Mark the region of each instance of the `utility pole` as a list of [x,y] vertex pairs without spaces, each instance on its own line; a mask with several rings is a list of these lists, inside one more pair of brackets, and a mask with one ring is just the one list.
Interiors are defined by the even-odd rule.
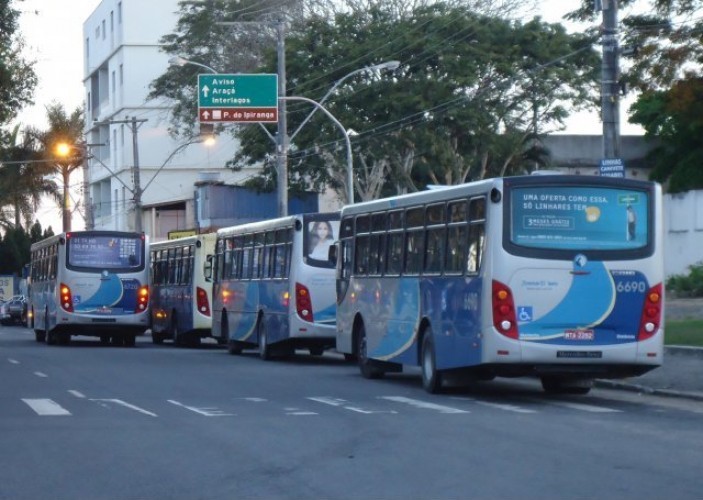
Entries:
[[138,144],[138,129],[141,124],[147,121],[147,119],[138,119],[134,117],[127,117],[123,120],[110,120],[105,123],[112,124],[125,124],[129,125],[132,133],[133,143],[133,165],[132,169],[133,185],[134,186],[132,190],[135,208],[135,217],[134,222],[135,232],[143,232],[142,221],[142,192],[140,180],[140,170]]
[[602,53],[601,107],[603,127],[603,159],[613,159],[620,158],[619,93],[620,88],[619,81],[619,52],[617,36],[618,32],[618,0],[596,0],[597,8],[602,6]]
[[288,141],[286,107],[286,75],[285,42],[284,21],[279,21],[277,25],[277,57],[278,63],[277,67],[278,77],[278,114],[277,153],[277,192],[278,216],[281,217],[288,215],[288,167],[287,163],[288,151]]

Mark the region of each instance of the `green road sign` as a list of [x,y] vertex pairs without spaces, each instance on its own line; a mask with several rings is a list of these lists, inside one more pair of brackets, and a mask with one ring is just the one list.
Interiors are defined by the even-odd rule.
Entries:
[[198,98],[200,122],[276,122],[278,115],[278,76],[274,74],[199,74],[198,79]]

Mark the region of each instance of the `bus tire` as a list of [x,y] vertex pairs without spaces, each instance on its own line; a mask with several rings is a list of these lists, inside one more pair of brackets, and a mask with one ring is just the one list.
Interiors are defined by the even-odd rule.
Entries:
[[323,355],[324,351],[324,348],[319,346],[314,346],[316,347],[310,347],[309,350],[310,355],[315,356],[319,356]]
[[163,333],[152,330],[152,334],[151,335],[153,344],[159,345],[163,344],[164,338]]
[[172,337],[175,346],[181,345],[182,341],[183,341],[181,332],[179,330],[178,323],[175,311],[172,314],[171,324],[170,329],[170,333]]
[[268,339],[267,330],[263,315],[259,320],[257,324],[257,332],[259,351],[259,357],[263,360],[268,361],[272,359],[272,354],[271,349],[268,343]]
[[423,388],[429,393],[434,394],[441,392],[443,379],[441,372],[437,370],[436,363],[436,356],[431,327],[428,327],[425,331],[422,342],[421,351],[421,368]]
[[135,347],[136,343],[136,337],[133,335],[128,335],[124,337],[124,346],[127,347]]
[[51,332],[49,328],[49,318],[48,309],[46,309],[44,315],[44,327],[43,331],[45,332],[46,336],[46,341],[47,345],[52,345],[56,344],[56,339],[55,332]]
[[384,371],[373,365],[371,360],[367,357],[367,341],[364,324],[361,324],[357,332],[357,361],[362,377],[369,379],[378,379],[384,376]]
[[62,332],[57,334],[57,336],[58,344],[64,346],[69,345],[71,337],[70,333],[66,332]]
[[101,345],[109,345],[110,343],[110,336],[108,335],[104,335],[104,334],[100,336],[100,341]]
[[229,341],[227,347],[229,354],[235,355],[239,355],[242,353],[243,349],[242,345],[240,342],[234,341]]

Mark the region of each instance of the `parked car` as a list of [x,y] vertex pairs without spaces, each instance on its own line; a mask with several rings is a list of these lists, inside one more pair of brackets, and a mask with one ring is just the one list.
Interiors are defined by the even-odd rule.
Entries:
[[17,324],[26,324],[27,314],[27,300],[23,295],[19,295],[13,297],[8,301],[0,305],[0,324],[4,325]]

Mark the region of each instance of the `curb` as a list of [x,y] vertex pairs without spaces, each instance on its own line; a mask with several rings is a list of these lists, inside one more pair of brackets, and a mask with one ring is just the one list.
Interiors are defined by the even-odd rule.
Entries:
[[699,401],[703,401],[703,393],[699,392],[681,391],[666,389],[655,389],[647,386],[622,382],[618,381],[602,379],[596,379],[595,384],[600,387],[623,390],[633,392],[684,399]]

